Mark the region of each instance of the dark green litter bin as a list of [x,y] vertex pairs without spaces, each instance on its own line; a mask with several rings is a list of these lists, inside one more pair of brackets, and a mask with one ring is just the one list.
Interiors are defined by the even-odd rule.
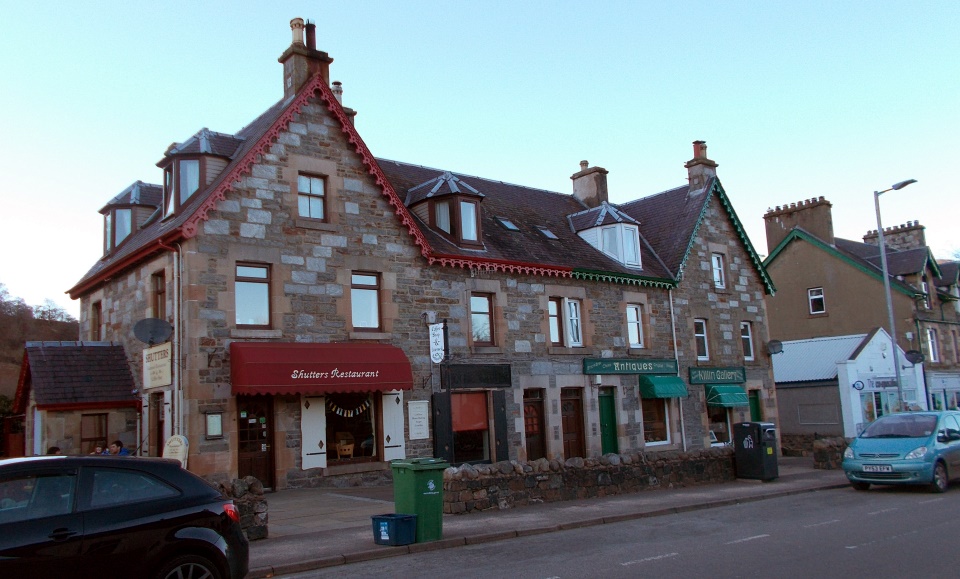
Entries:
[[396,460],[391,462],[393,475],[395,511],[399,513],[409,513],[416,514],[416,542],[427,542],[442,539],[443,497],[443,471],[450,466],[445,460],[433,458],[420,458],[418,459]]
[[372,527],[375,544],[380,545],[401,546],[410,544],[415,542],[416,528],[416,515],[398,514],[384,514],[372,516]]

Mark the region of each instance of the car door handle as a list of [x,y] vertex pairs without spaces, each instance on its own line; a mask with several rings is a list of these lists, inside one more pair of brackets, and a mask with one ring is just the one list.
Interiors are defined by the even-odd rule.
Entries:
[[55,541],[63,541],[69,538],[78,534],[78,532],[65,528],[57,528],[47,537]]

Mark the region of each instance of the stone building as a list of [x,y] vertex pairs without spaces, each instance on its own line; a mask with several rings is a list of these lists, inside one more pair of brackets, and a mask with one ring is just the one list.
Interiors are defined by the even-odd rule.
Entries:
[[105,255],[69,292],[81,301],[81,335],[123,341],[132,360],[151,349],[131,337],[130,327],[146,317],[170,322],[171,379],[156,381],[135,365],[143,399],[144,450],[158,455],[165,438],[180,433],[189,440],[189,469],[216,480],[254,475],[271,488],[368,482],[388,476],[390,459],[438,455],[455,463],[581,457],[620,452],[703,449],[729,442],[733,421],[777,418],[763,297],[774,290],[734,211],[701,141],[687,165],[689,185],[620,205],[609,204],[605,169],[583,162],[572,176],[572,196],[373,156],[364,143],[342,98],[342,87],[329,79],[330,56],[316,49],[314,26],[295,18],[292,44],[283,54],[284,98],[234,135],[203,130],[168,149],[160,163],[163,185],[138,184],[105,206]]

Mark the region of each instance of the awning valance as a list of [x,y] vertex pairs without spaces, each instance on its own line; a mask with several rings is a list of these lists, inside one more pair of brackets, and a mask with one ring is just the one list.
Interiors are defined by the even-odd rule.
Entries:
[[412,389],[412,370],[408,359],[402,350],[392,345],[360,343],[338,343],[334,344],[235,342],[230,345],[232,394],[312,394],[404,390]]
[[748,406],[749,402],[747,394],[741,386],[725,384],[709,384],[705,386],[706,392],[706,403],[710,406],[731,407]]
[[688,393],[686,385],[679,376],[645,375],[640,375],[639,386],[641,398],[663,398],[686,397]]

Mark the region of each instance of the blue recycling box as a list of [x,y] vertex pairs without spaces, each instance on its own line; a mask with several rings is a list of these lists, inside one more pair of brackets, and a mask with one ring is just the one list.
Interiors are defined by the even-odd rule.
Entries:
[[375,544],[379,545],[400,546],[412,544],[416,541],[417,515],[399,514],[372,515],[372,527]]

